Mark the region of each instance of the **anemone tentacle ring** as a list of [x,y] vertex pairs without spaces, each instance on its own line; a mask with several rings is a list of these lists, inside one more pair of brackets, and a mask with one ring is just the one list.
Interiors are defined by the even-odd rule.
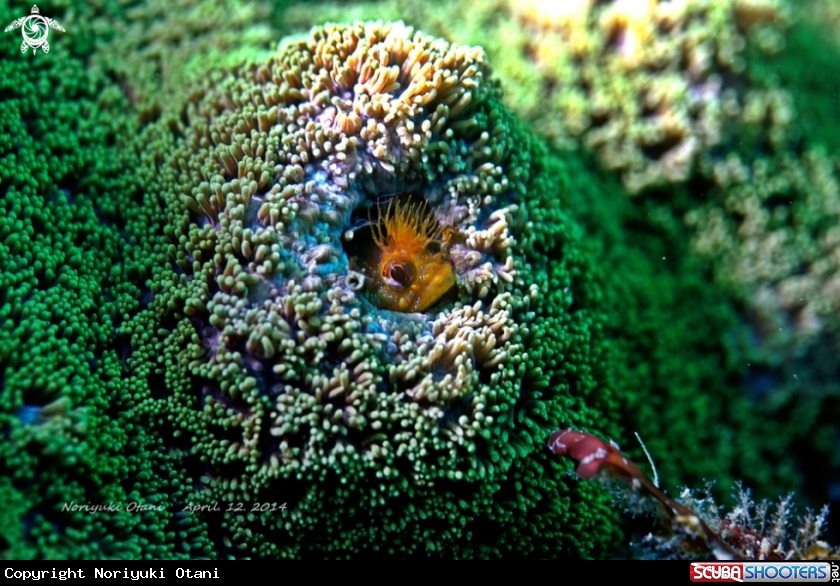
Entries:
[[44,53],[49,53],[49,45],[47,41],[49,27],[62,32],[66,30],[54,20],[40,15],[38,5],[33,5],[30,15],[16,20],[6,27],[4,33],[22,27],[23,42],[21,46],[21,52],[24,54],[29,46],[33,49],[34,55],[40,47]]

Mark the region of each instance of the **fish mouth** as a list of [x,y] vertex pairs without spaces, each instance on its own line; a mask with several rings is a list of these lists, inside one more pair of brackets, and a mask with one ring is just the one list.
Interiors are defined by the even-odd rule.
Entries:
[[434,304],[457,283],[454,268],[449,262],[442,261],[441,262],[429,263],[424,266],[418,277],[410,311],[422,312]]

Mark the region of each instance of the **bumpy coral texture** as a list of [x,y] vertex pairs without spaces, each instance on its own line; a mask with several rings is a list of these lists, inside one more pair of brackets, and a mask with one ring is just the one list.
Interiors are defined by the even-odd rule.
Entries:
[[[286,503],[286,510],[253,514],[235,510],[217,515],[229,555],[348,555],[361,550],[462,557],[500,555],[504,552],[593,555],[613,534],[611,517],[585,485],[569,487],[539,448],[545,431],[563,421],[592,424],[611,403],[609,388],[597,389],[598,319],[588,308],[597,295],[588,282],[573,227],[557,207],[563,188],[540,170],[544,153],[503,109],[482,51],[429,38],[399,23],[317,27],[306,39],[286,42],[279,51],[217,75],[193,93],[182,115],[159,124],[152,153],[140,171],[147,198],[130,229],[164,261],[150,268],[148,306],[120,330],[134,350],[129,360],[134,412],[140,421],[166,419],[180,453],[189,453],[196,488],[190,498],[195,504]],[[346,244],[363,233],[352,229],[355,215],[385,194],[410,191],[425,198],[441,222],[458,234],[449,253],[457,274],[457,301],[445,300],[425,313],[403,314],[377,309],[364,295],[360,274],[350,269]]]
[[[742,315],[743,347],[726,349],[728,363],[740,363],[742,387],[783,418],[801,398],[809,405],[797,407],[800,421],[830,421],[837,413],[834,357],[840,344],[837,214],[840,206],[836,127],[840,121],[834,82],[838,62],[836,2],[768,0],[616,0],[612,1],[472,0],[427,4],[389,0],[338,5],[329,1],[290,6],[285,23],[291,27],[314,18],[334,18],[341,12],[357,17],[397,14],[424,29],[460,41],[484,45],[506,90],[505,102],[558,147],[592,150],[604,166],[617,171],[638,207],[638,217],[629,228],[645,236],[665,214],[673,217],[680,239],[691,242],[686,253],[710,264],[715,286]],[[654,331],[670,321],[653,311],[649,328]],[[836,441],[812,443],[836,454]],[[669,262],[677,258],[673,246],[662,248]],[[676,348],[665,356],[691,356]],[[738,338],[732,324],[728,340]],[[621,312],[616,321],[631,322]]]
[[[835,257],[833,241],[816,216],[831,215],[837,199],[824,186],[835,179],[824,174],[813,188],[824,194],[814,203],[801,179],[791,179],[790,172],[808,176],[812,155],[799,152],[803,132],[818,144],[833,143],[825,129],[834,127],[830,117],[812,115],[810,102],[825,100],[835,92],[821,83],[817,72],[833,70],[835,49],[824,45],[813,23],[818,18],[833,23],[836,10],[828,3],[813,0],[801,8],[778,0],[685,0],[678,2],[639,0],[549,2],[532,0],[454,2],[437,7],[396,1],[353,4],[353,15],[397,13],[427,29],[460,41],[483,43],[509,89],[507,99],[514,110],[561,148],[580,144],[594,151],[607,168],[617,170],[630,193],[641,193],[667,185],[689,184],[694,208],[712,202],[714,216],[707,223],[705,211],[690,215],[687,222],[698,233],[695,251],[716,260],[717,281],[742,297],[759,317],[761,336],[773,335],[773,351],[787,345],[789,356],[814,343],[826,331],[836,330]],[[745,181],[761,190],[789,191],[784,185],[794,185],[790,204],[801,200],[803,208],[820,210],[812,214],[799,213],[796,224],[778,221],[771,225],[756,212],[787,213],[774,203],[764,204],[771,194],[753,198],[750,213],[735,207],[745,197],[739,184]],[[315,10],[294,6],[289,10],[288,27],[313,16],[332,16],[334,7],[328,1]],[[754,158],[765,159],[767,153],[778,153],[778,161],[759,161],[759,166],[790,168],[785,177],[765,180],[766,170],[749,171]],[[754,62],[768,62],[767,73],[756,75]],[[765,326],[770,322],[782,324],[784,336]],[[814,64],[804,72],[796,65],[804,58]],[[807,58],[797,45],[809,42]],[[801,86],[815,88],[813,92],[791,91]],[[771,267],[767,263],[780,256],[785,258]]]
[[[764,125],[775,144],[781,142],[791,115],[790,98],[786,93],[743,84],[748,37],[767,54],[782,50],[788,11],[780,0],[684,0],[673,2],[654,0],[572,0],[557,3],[549,0],[449,1],[434,5],[391,0],[387,2],[355,2],[349,9],[351,15],[366,17],[372,14],[398,15],[433,32],[463,42],[482,43],[509,87],[507,100],[511,107],[558,147],[573,148],[578,141],[595,151],[606,167],[618,171],[631,194],[656,186],[683,182],[690,178],[701,158],[723,142],[734,125]],[[308,3],[290,8],[287,27],[316,18],[335,17],[349,8],[322,1],[317,11]]]
[[[230,63],[265,43],[269,10],[260,2],[236,12],[205,2],[170,8],[153,2],[85,3],[53,14],[74,36],[57,38],[49,59],[21,63],[16,45],[2,54],[0,138],[0,428],[0,490],[7,512],[0,524],[0,555],[11,558],[342,556],[371,551],[441,556],[592,555],[617,542],[611,513],[588,485],[575,485],[539,449],[548,430],[577,424],[619,438],[616,415],[641,432],[671,484],[687,472],[723,481],[745,474],[766,485],[797,482],[795,471],[772,464],[791,441],[834,413],[822,399],[795,408],[795,428],[753,416],[758,406],[732,394],[748,361],[720,343],[737,323],[730,298],[708,285],[707,268],[686,249],[719,259],[718,279],[751,298],[753,290],[769,291],[768,305],[751,305],[770,330],[817,340],[833,316],[836,237],[828,219],[837,216],[833,150],[780,148],[777,157],[751,161],[750,149],[773,149],[802,139],[789,123],[794,113],[806,136],[834,148],[831,99],[811,100],[829,78],[833,52],[813,50],[814,35],[795,26],[783,52],[775,24],[745,2],[690,3],[694,34],[708,40],[703,22],[738,34],[719,35],[717,54],[748,58],[753,37],[768,65],[762,82],[745,63],[722,62],[724,82],[750,89],[725,102],[739,156],[721,159],[719,143],[700,167],[703,176],[667,202],[637,197],[630,206],[623,191],[572,155],[551,156],[504,112],[483,54],[384,25],[327,28],[246,65],[217,74],[201,89],[182,82],[212,61]],[[458,296],[416,316],[376,310],[349,264],[354,221],[385,194],[412,191],[427,199],[440,222],[457,229]],[[454,38],[486,44],[516,107],[559,145],[568,144],[546,97],[566,93],[536,69],[526,4],[517,4],[516,18],[498,18],[497,1],[447,4],[421,24]],[[88,514],[62,505],[113,502],[156,505],[151,511]],[[699,194],[709,201],[688,217],[698,236],[688,244],[680,211]],[[830,427],[804,439],[836,459]],[[634,126],[614,108],[591,128]],[[606,290],[581,249],[596,242]],[[669,150],[653,145],[647,166],[659,170]],[[712,100],[686,120],[717,120]],[[803,368],[794,366],[790,393],[802,397]],[[579,2],[581,11],[621,12],[607,3]],[[190,513],[181,509],[219,502],[221,513]],[[351,71],[321,69],[356,53]],[[688,52],[698,48],[678,25],[672,29]],[[398,4],[377,2],[375,15],[387,16]],[[589,231],[585,240],[567,214],[579,216]],[[247,514],[264,502],[287,508]],[[803,71],[798,55],[823,62]],[[609,135],[635,146],[633,132]],[[21,15],[0,5],[4,22]],[[682,112],[679,91],[668,107]],[[788,274],[773,267],[780,253]],[[604,324],[595,307],[612,312]]]
[[[211,549],[200,519],[177,516],[178,487],[185,476],[152,427],[135,427],[122,386],[124,348],[114,337],[119,321],[137,305],[138,290],[127,283],[123,258],[130,246],[124,215],[138,191],[132,176],[124,173],[135,162],[124,140],[137,130],[123,94],[104,76],[86,67],[90,53],[67,37],[50,37],[52,54],[34,59],[23,59],[15,43],[0,43],[0,248],[0,499],[4,504],[0,532],[0,556],[4,559],[124,559],[208,556]],[[81,507],[122,503],[120,510],[90,514]],[[0,3],[0,22],[10,22],[22,14]],[[67,25],[66,14],[51,11],[50,16]],[[154,510],[127,511],[131,503]]]
[[[172,98],[200,77],[210,66],[240,62],[244,55],[257,48],[268,49],[278,38],[270,23],[272,3],[256,1],[244,3],[233,0],[216,1],[208,0],[122,0],[117,3],[101,0],[74,2],[64,1],[58,4],[70,4],[63,15],[64,23],[72,33],[72,41],[68,43],[68,50],[88,57],[90,70],[108,72],[142,120],[152,120],[170,107],[177,108],[181,100]],[[57,10],[56,2],[49,9]]]

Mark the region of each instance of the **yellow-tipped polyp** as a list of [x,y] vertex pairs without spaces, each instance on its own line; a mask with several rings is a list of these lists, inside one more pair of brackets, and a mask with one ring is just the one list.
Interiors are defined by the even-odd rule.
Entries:
[[368,291],[377,305],[383,309],[402,312],[422,312],[435,303],[456,283],[454,268],[441,249],[443,229],[437,220],[430,212],[425,200],[421,203],[413,203],[408,199],[393,198],[372,229],[375,246],[365,265]]

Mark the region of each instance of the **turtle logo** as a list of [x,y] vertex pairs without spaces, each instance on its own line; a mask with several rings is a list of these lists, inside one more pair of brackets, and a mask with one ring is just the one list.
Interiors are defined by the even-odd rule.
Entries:
[[26,53],[28,47],[33,48],[33,56],[40,47],[44,53],[49,53],[49,45],[47,41],[49,27],[64,33],[65,29],[54,20],[40,15],[38,5],[33,5],[30,15],[16,20],[7,27],[4,32],[14,30],[22,26],[22,30],[23,42],[21,46],[21,52]]

